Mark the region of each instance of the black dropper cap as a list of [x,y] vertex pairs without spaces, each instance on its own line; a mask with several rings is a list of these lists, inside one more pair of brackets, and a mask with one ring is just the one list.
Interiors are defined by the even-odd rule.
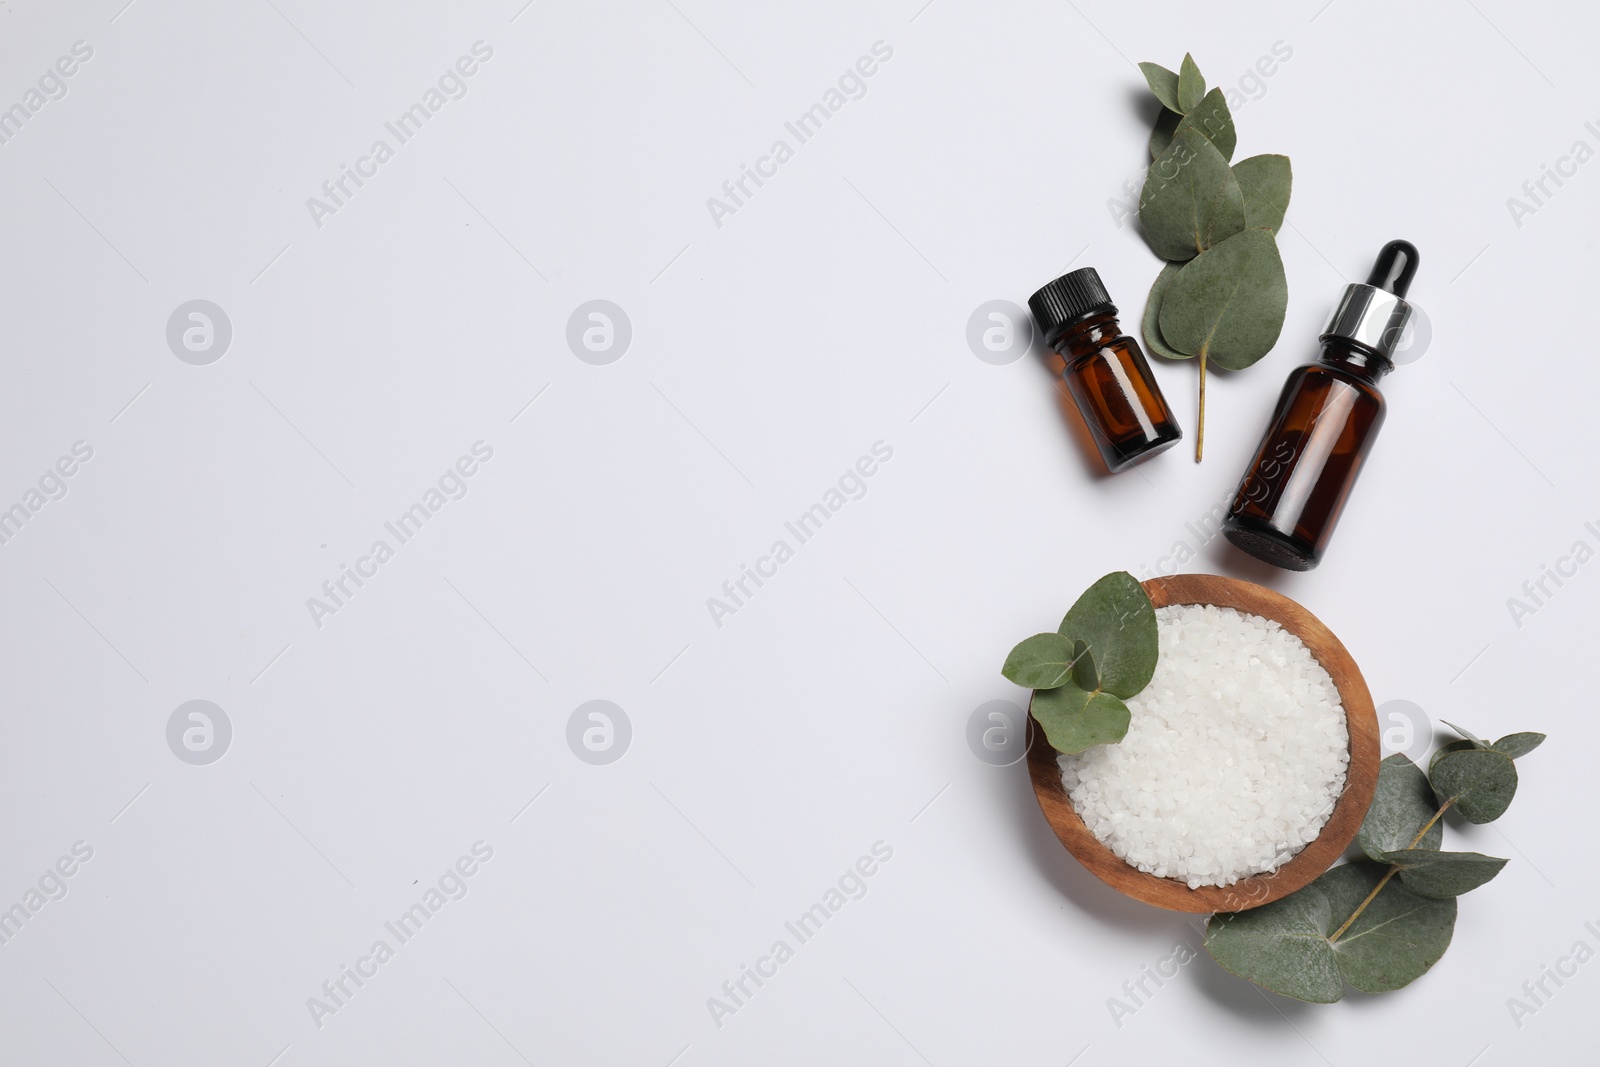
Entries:
[[1040,289],[1029,298],[1029,306],[1037,322],[1046,345],[1053,346],[1066,327],[1092,314],[1116,313],[1116,309],[1094,268],[1086,267],[1063,275]]
[[1404,240],[1394,240],[1384,245],[1365,284],[1382,289],[1399,297],[1405,297],[1418,267],[1419,254],[1415,246]]
[[1405,240],[1393,240],[1382,247],[1366,282],[1347,285],[1322,334],[1323,338],[1336,337],[1367,349],[1392,364],[1394,352],[1414,311],[1405,298],[1418,267],[1420,256],[1415,246]]

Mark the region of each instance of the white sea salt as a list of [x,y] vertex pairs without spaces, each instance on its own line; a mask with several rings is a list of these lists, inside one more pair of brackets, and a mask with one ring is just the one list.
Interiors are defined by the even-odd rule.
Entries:
[[1084,823],[1113,853],[1140,870],[1188,882],[1188,886],[1229,885],[1242,878],[1278,869],[1320,833],[1343,789],[1348,761],[1346,718],[1333,680],[1299,639],[1268,618],[1208,605],[1178,605],[1157,609],[1160,657],[1151,684],[1127,702],[1132,721],[1121,743],[1095,746],[1082,753],[1058,757],[1064,785]]

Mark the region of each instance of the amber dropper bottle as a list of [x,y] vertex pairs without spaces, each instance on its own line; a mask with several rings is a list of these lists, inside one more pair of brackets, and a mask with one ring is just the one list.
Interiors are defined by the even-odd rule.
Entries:
[[1116,473],[1177,443],[1182,435],[1135,339],[1123,333],[1116,316],[1118,311],[1093,268],[1083,268],[1060,277],[1033,294],[1028,302],[1045,343],[1064,358],[1063,379],[1109,472]]
[[1418,251],[1409,242],[1397,240],[1384,246],[1366,283],[1349,285],[1322,335],[1320,360],[1291,373],[1257,453],[1241,483],[1222,530],[1231,543],[1255,557],[1288,570],[1310,570],[1320,562],[1357,477],[1385,419],[1385,402],[1376,384],[1393,367],[1392,356],[1413,310],[1404,298],[1418,267]]

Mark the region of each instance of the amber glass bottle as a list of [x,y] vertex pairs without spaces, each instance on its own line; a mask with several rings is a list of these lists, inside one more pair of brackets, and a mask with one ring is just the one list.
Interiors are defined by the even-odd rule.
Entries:
[[1393,366],[1391,356],[1412,313],[1404,298],[1418,264],[1417,250],[1406,241],[1393,241],[1384,247],[1366,284],[1350,284],[1322,336],[1319,362],[1292,371],[1257,453],[1241,483],[1223,530],[1232,544],[1265,561],[1291,570],[1309,570],[1320,562],[1357,477],[1383,423],[1387,406],[1376,385]]
[[1084,268],[1060,277],[1031,296],[1029,304],[1046,344],[1064,358],[1063,381],[1084,419],[1107,469],[1114,473],[1167,449],[1181,439],[1181,433],[1136,341],[1121,331],[1114,307],[1094,268]]

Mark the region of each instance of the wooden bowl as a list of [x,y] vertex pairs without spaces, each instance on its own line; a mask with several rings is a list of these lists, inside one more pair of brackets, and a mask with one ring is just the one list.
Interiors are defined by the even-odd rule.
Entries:
[[1114,888],[1138,900],[1166,909],[1188,912],[1237,911],[1271,902],[1302,888],[1332,866],[1354,839],[1374,795],[1380,760],[1378,727],[1371,695],[1356,664],[1341,642],[1309,611],[1283,595],[1253,583],[1214,575],[1181,575],[1142,582],[1155,608],[1178,604],[1211,604],[1273,619],[1301,640],[1331,677],[1339,693],[1347,718],[1350,754],[1345,787],[1321,833],[1286,864],[1272,873],[1245,878],[1227,887],[1207,886],[1191,889],[1185,882],[1140,871],[1116,856],[1082,821],[1063,785],[1057,755],[1035,722],[1026,759],[1037,799],[1046,818],[1062,843],[1089,871]]

